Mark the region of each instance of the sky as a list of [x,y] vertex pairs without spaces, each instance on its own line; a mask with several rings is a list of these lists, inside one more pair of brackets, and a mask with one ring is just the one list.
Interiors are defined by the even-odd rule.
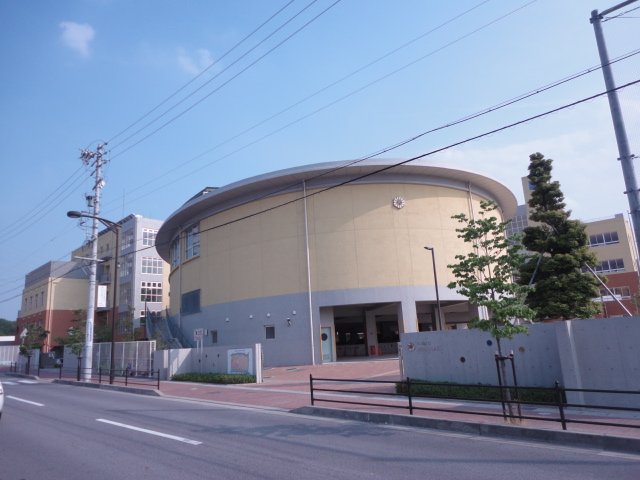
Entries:
[[[86,240],[86,230],[65,215],[68,210],[86,210],[85,196],[93,186],[89,170],[79,161],[80,149],[94,150],[107,141],[101,217],[116,221],[132,213],[163,220],[204,187],[219,187],[259,174],[312,163],[358,159],[596,67],[599,59],[590,18],[593,9],[602,11],[621,2],[599,4],[600,0],[459,0],[455,2],[429,2],[422,0],[191,0],[185,3],[165,0],[0,0],[0,250],[3,260],[0,272],[0,318],[16,320],[25,275],[51,260],[71,260],[70,252]],[[478,170],[508,186],[523,204],[520,178],[527,175],[530,154],[540,152],[554,160],[553,179],[559,181],[573,218],[588,220],[624,213],[629,209],[606,96],[593,100],[424,157]],[[406,159],[426,154],[592,96],[605,91],[601,70],[596,70],[482,116],[422,136],[379,157]],[[611,59],[640,50],[640,2],[616,11],[603,25]],[[630,86],[619,93],[632,151],[640,156],[640,86]],[[614,64],[615,80],[619,86],[640,79],[640,54]]]

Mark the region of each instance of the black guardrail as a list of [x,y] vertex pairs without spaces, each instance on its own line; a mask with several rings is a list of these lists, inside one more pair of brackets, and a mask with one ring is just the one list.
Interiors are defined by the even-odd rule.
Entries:
[[[495,386],[472,384],[459,384],[428,382],[409,379],[402,381],[364,380],[316,378],[310,374],[310,383],[311,405],[321,402],[380,407],[408,410],[411,416],[416,411],[432,411],[508,418],[522,420],[532,420],[557,422],[562,425],[562,429],[567,430],[568,423],[631,428],[640,428],[640,424],[635,425],[591,420],[584,420],[567,418],[566,409],[572,407],[583,409],[603,410],[633,412],[640,412],[639,408],[578,404],[566,403],[567,393],[587,393],[637,395],[640,404],[640,391],[628,391],[566,388],[555,382],[554,387],[533,387]],[[501,399],[493,399],[451,396],[416,394],[414,390],[416,386],[435,386],[486,389],[495,389],[500,391]],[[419,406],[414,403],[415,398],[438,400],[453,400],[502,405],[502,413],[484,412],[462,409],[458,405],[456,409]],[[407,394],[400,394],[396,392],[371,391],[329,388],[320,388],[314,385],[314,381],[330,382],[338,384],[392,384],[396,386],[404,386]],[[344,398],[337,399],[318,398],[313,394],[317,392],[381,396],[387,396],[392,397],[396,400],[406,398],[406,404],[393,405],[362,401],[348,400]],[[521,400],[519,393],[526,390],[533,391],[537,390],[549,392],[555,398],[555,402],[547,402],[525,401]],[[557,417],[546,416],[538,417],[522,414],[522,405],[546,407],[556,409],[558,413]],[[516,399],[511,399],[506,396],[507,391],[516,392]],[[511,414],[512,409],[508,408],[510,404],[514,406],[518,414]]]

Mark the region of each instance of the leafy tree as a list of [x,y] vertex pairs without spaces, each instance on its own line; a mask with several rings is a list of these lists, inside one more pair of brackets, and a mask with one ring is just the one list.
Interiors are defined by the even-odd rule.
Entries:
[[599,281],[589,273],[583,273],[582,268],[586,265],[593,266],[598,264],[597,257],[589,251],[586,225],[578,220],[570,220],[570,211],[565,210],[564,198],[559,182],[551,180],[552,160],[546,158],[540,153],[531,154],[528,177],[534,189],[529,204],[532,210],[530,220],[538,223],[525,228],[522,242],[527,250],[539,253],[538,258],[525,264],[520,270],[519,280],[522,285],[534,284],[536,288],[528,292],[525,302],[536,312],[536,320],[561,318],[566,320],[574,318],[591,318],[602,311],[600,305],[592,300],[599,296]]
[[14,321],[10,321],[3,318],[0,318],[0,336],[14,336],[16,333],[16,324]]
[[[484,310],[489,318],[474,317],[469,323],[469,328],[474,328],[489,332],[496,340],[499,357],[504,357],[501,341],[502,338],[512,339],[515,334],[528,333],[528,328],[524,325],[516,325],[516,319],[530,319],[534,317],[534,312],[524,304],[524,298],[531,289],[528,285],[519,285],[513,277],[531,256],[523,253],[523,249],[518,236],[507,238],[505,232],[509,222],[499,222],[496,216],[491,214],[498,208],[494,202],[481,202],[481,209],[477,219],[470,219],[464,214],[452,216],[466,226],[456,230],[461,238],[472,246],[472,252],[466,255],[455,255],[458,263],[449,266],[457,280],[449,283],[448,287],[454,289],[479,306],[480,316]],[[505,361],[501,360],[500,367],[503,380],[507,378]],[[504,391],[507,401],[512,400],[508,389]],[[514,413],[512,404],[508,403],[509,412],[513,417]]]
[[85,344],[86,328],[86,310],[82,309],[78,309],[73,311],[74,316],[71,320],[72,325],[67,331],[67,337],[55,337],[54,341],[63,346],[68,347],[71,353],[79,357],[83,352]]
[[22,341],[22,343],[19,348],[19,354],[23,356],[27,357],[26,373],[29,374],[31,359],[34,350],[41,350],[44,345],[44,341],[50,332],[34,322],[33,322],[26,325],[27,332]]

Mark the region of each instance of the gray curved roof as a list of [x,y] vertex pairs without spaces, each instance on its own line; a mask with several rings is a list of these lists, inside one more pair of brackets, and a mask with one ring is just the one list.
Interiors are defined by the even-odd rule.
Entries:
[[157,251],[168,262],[170,258],[170,243],[181,230],[202,219],[257,199],[302,190],[302,182],[306,181],[306,189],[320,188],[339,185],[345,183],[365,184],[382,183],[412,183],[444,186],[471,191],[495,201],[502,210],[505,218],[512,218],[517,208],[517,202],[515,196],[505,185],[475,170],[446,163],[421,160],[416,160],[400,165],[405,160],[393,159],[369,159],[349,165],[349,161],[330,162],[300,166],[268,173],[238,181],[217,189],[208,188],[188,201],[168,217],[159,230],[156,240]]

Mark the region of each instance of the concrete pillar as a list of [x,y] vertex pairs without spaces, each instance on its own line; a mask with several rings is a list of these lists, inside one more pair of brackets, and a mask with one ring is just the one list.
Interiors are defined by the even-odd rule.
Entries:
[[366,341],[368,349],[368,354],[371,355],[372,347],[374,347],[375,351],[374,355],[378,355],[378,346],[377,331],[376,320],[374,311],[365,311],[366,325]]
[[412,333],[418,331],[417,311],[415,301],[410,301],[404,300],[399,302],[397,306],[398,324],[402,333]]

